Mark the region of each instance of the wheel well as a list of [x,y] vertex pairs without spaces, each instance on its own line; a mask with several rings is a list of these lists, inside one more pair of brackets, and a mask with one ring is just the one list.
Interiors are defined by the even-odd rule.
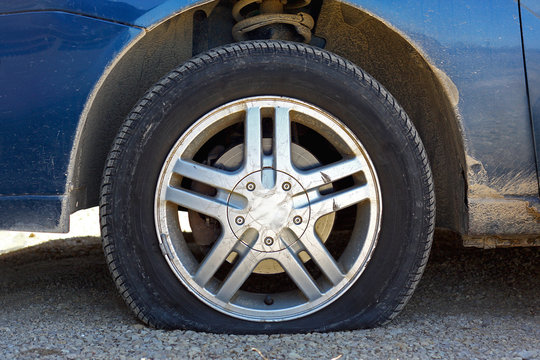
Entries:
[[[323,0],[314,31],[314,35],[325,40],[325,49],[333,52],[356,63],[380,82],[390,91],[409,115],[419,132],[427,151],[434,176],[437,201],[437,226],[466,234],[468,216],[466,202],[465,156],[459,120],[456,109],[458,98],[457,89],[443,72],[430,65],[426,58],[406,37],[379,19],[351,5],[332,0]],[[191,8],[151,29],[122,55],[120,59],[104,78],[101,86],[96,93],[80,128],[79,141],[70,179],[70,197],[71,211],[98,205],[99,189],[104,163],[111,144],[123,120],[147,89],[169,71],[194,55],[213,47],[233,42],[231,31],[234,21],[231,15],[231,5],[229,1],[215,2]]]
[[405,110],[419,132],[429,157],[434,178],[437,206],[437,226],[450,229],[461,233],[466,233],[468,216],[466,200],[465,156],[461,129],[456,110],[459,97],[457,89],[446,75],[438,69],[430,65],[425,56],[403,35],[379,19],[353,6],[337,1],[324,1],[316,26],[315,34],[326,40],[326,49],[354,62],[370,74],[387,88]]

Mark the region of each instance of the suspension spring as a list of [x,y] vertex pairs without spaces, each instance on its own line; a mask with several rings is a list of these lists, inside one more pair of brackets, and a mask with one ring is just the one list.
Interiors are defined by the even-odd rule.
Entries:
[[[304,12],[292,13],[298,9],[304,7],[310,4],[311,0],[239,0],[233,7],[232,14],[237,23],[233,26],[232,33],[235,40],[240,41],[249,40],[248,32],[249,33],[262,28],[271,28],[273,31],[269,37],[272,39],[290,40],[300,35],[305,43],[309,43],[311,39],[311,31],[314,26],[314,20],[310,15]],[[295,30],[297,34],[291,34],[291,27],[286,25],[291,25]]]

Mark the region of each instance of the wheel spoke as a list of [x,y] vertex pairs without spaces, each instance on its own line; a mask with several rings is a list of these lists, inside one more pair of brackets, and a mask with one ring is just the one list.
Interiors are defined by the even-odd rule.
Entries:
[[289,113],[290,109],[282,107],[276,107],[275,110],[274,135],[274,168],[281,171],[288,172],[292,172],[291,153],[291,143],[290,122]]
[[362,171],[367,170],[367,165],[364,158],[356,157],[355,158],[343,160],[338,162],[323,166],[304,172],[300,172],[299,176],[299,180],[305,188],[307,190],[317,188]]
[[198,182],[206,184],[215,188],[224,189],[230,191],[234,186],[237,181],[236,177],[226,171],[183,159],[178,159],[174,165],[173,172]]
[[228,231],[223,231],[220,237],[216,242],[209,253],[202,262],[193,278],[194,281],[201,286],[204,287],[207,283],[214,275],[227,258],[230,253],[234,248],[238,241],[238,240],[233,234]]
[[300,241],[310,256],[333,285],[337,285],[344,277],[338,265],[323,243],[317,235],[314,229],[314,226],[310,226],[300,239]]
[[314,300],[322,295],[317,285],[305,267],[302,261],[294,251],[290,247],[285,250],[280,252],[276,259],[281,265],[300,290],[307,298],[310,301]]
[[213,198],[189,191],[168,186],[165,195],[165,200],[206,215],[210,216],[219,220],[223,223],[226,223],[227,219],[226,218],[227,206],[221,198]]
[[216,296],[216,297],[225,302],[229,302],[234,295],[240,288],[258,264],[258,263],[264,259],[264,253],[252,250],[248,248],[243,254],[240,254],[240,258],[226,278]]
[[244,154],[245,162],[244,167],[247,173],[260,170],[262,167],[262,158],[263,154],[262,147],[262,131],[260,109],[259,107],[251,107],[246,110],[245,131],[245,139]]
[[337,193],[333,193],[326,196],[320,197],[320,200],[316,199],[310,204],[311,208],[311,218],[316,220],[322,216],[348,207],[361,202],[365,200],[374,198],[374,193],[370,184],[364,185],[344,190]]

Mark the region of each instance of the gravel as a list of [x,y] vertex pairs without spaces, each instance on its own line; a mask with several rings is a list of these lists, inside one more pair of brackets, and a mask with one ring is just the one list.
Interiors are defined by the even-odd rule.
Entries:
[[540,248],[482,250],[457,248],[447,239],[438,239],[423,279],[404,312],[386,327],[348,332],[252,336],[219,335],[186,331],[165,331],[150,329],[137,322],[117,294],[106,268],[98,237],[76,237],[52,241],[0,256],[0,308],[0,357],[25,359],[46,358],[78,359],[82,358],[157,359],[178,358],[187,359],[396,359],[400,358],[471,359],[540,359]]

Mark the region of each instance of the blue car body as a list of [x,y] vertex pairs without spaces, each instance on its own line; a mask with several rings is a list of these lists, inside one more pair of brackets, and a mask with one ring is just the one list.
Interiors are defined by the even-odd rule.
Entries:
[[[538,221],[539,188],[538,167],[540,152],[540,4],[534,0],[455,1],[439,0],[351,0],[345,4],[323,1],[315,33],[325,40],[327,48],[345,57],[357,46],[389,54],[378,63],[368,54],[354,56],[371,60],[358,63],[392,91],[400,82],[416,83],[414,68],[385,84],[385,74],[398,68],[402,58],[395,58],[380,40],[371,42],[355,32],[330,34],[339,6],[342,28],[361,29],[365,19],[388,32],[432,75],[433,89],[421,82],[420,87],[425,86],[425,99],[418,99],[427,110],[435,97],[440,99],[439,112],[447,113],[444,128],[420,122],[425,134],[436,134],[447,142],[424,136],[428,151],[438,185],[438,225],[463,233],[467,244],[479,246],[529,244],[538,243],[540,228]],[[198,8],[209,14],[217,11],[216,3],[175,0],[74,1],[66,0],[0,1],[0,173],[0,228],[8,230],[67,231],[70,212],[97,204],[103,161],[119,123],[108,118],[121,118],[148,86],[173,67],[197,53],[193,35],[197,30],[193,14]],[[205,41],[206,48],[220,44],[209,31]],[[435,157],[446,152],[446,143],[453,147],[451,160]],[[188,45],[170,45],[172,39]],[[417,96],[403,92],[401,99]]]

